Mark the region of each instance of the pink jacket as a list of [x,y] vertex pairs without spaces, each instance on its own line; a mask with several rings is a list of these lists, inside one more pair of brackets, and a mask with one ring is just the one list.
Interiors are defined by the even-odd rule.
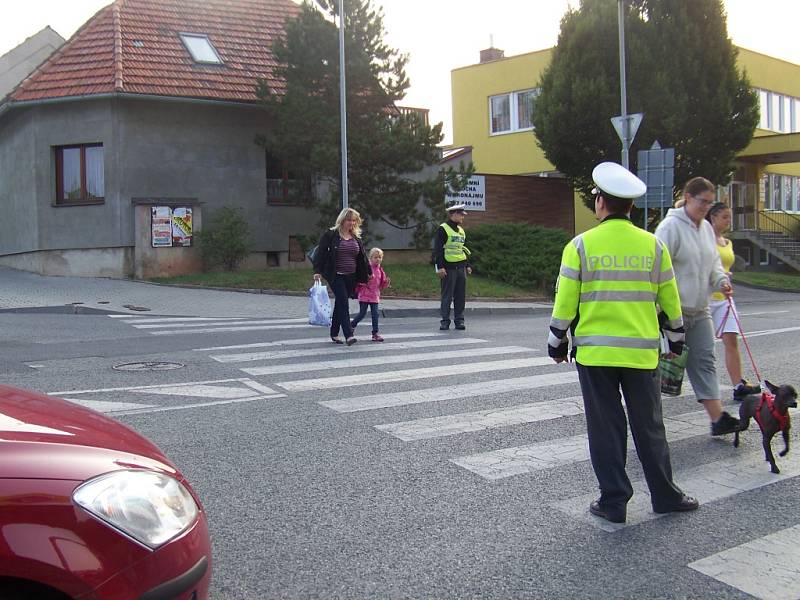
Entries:
[[370,263],[372,270],[372,276],[366,284],[360,283],[357,285],[356,290],[359,302],[374,303],[380,303],[380,290],[384,289],[389,286],[390,281],[383,270],[381,266]]

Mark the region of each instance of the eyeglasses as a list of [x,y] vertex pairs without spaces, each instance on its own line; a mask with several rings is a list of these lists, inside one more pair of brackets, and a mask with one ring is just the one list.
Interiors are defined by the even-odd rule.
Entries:
[[702,197],[696,196],[692,196],[693,198],[705,206],[709,207],[715,203],[716,201],[714,198],[710,199],[700,198]]

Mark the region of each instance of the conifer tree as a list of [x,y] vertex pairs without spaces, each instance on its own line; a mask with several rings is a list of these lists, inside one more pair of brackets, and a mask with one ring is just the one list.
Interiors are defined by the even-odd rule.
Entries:
[[[675,190],[679,190],[690,177],[703,176],[720,185],[729,182],[736,153],[748,145],[758,121],[758,100],[746,77],[736,66],[737,51],[728,37],[722,0],[625,0],[627,107],[629,113],[644,112],[644,118],[630,150],[630,169],[636,171],[636,151],[648,148],[657,139],[662,147],[675,147]],[[621,144],[609,120],[620,112],[617,0],[582,0],[579,8],[565,13],[551,63],[542,76],[533,118],[538,143],[548,159],[581,191],[590,207],[591,171],[600,160],[620,161]]]
[[[409,83],[404,70],[408,57],[385,43],[382,11],[373,9],[370,0],[348,0],[345,4],[345,56],[348,156],[348,203],[366,218],[366,225],[379,220],[397,228],[414,230],[415,240],[420,247],[429,244],[433,229],[443,216],[445,181],[452,181],[456,190],[464,181],[451,170],[421,179],[418,172],[438,163],[442,123],[430,127],[416,114],[400,114],[395,105],[404,98]],[[336,26],[338,0],[318,0],[313,4],[306,0],[297,18],[286,23],[285,36],[274,42],[273,51],[278,62],[275,73],[283,84],[275,89],[260,81],[258,92],[267,111],[266,132],[257,138],[269,153],[285,161],[295,178],[306,183],[297,191],[306,202],[320,211],[320,227],[330,226],[341,205],[341,177],[338,30]]]

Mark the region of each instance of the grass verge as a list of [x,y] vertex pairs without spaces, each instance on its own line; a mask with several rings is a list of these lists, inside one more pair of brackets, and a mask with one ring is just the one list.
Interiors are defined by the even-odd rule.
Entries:
[[[192,285],[211,287],[306,292],[312,283],[311,269],[285,268],[271,268],[266,270],[225,272],[211,272],[172,277],[152,278],[155,283]],[[410,264],[401,265],[385,265],[384,269],[391,280],[391,287],[385,290],[382,295],[388,297],[438,298],[440,293],[439,281],[430,265]],[[472,275],[467,286],[467,297],[472,298],[524,299],[534,298],[541,299],[548,299],[548,292],[534,288],[528,289],[499,282],[477,275]]]
[[733,277],[734,286],[738,282],[779,290],[785,290],[800,291],[800,275],[796,275],[785,273],[762,272],[750,271],[734,272]]

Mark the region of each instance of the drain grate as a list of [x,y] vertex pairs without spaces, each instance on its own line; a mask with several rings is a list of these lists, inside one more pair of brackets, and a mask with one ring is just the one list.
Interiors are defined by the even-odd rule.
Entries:
[[118,364],[111,367],[115,370],[126,371],[163,371],[179,369],[184,367],[184,364],[175,362],[148,361],[146,362],[135,362]]

